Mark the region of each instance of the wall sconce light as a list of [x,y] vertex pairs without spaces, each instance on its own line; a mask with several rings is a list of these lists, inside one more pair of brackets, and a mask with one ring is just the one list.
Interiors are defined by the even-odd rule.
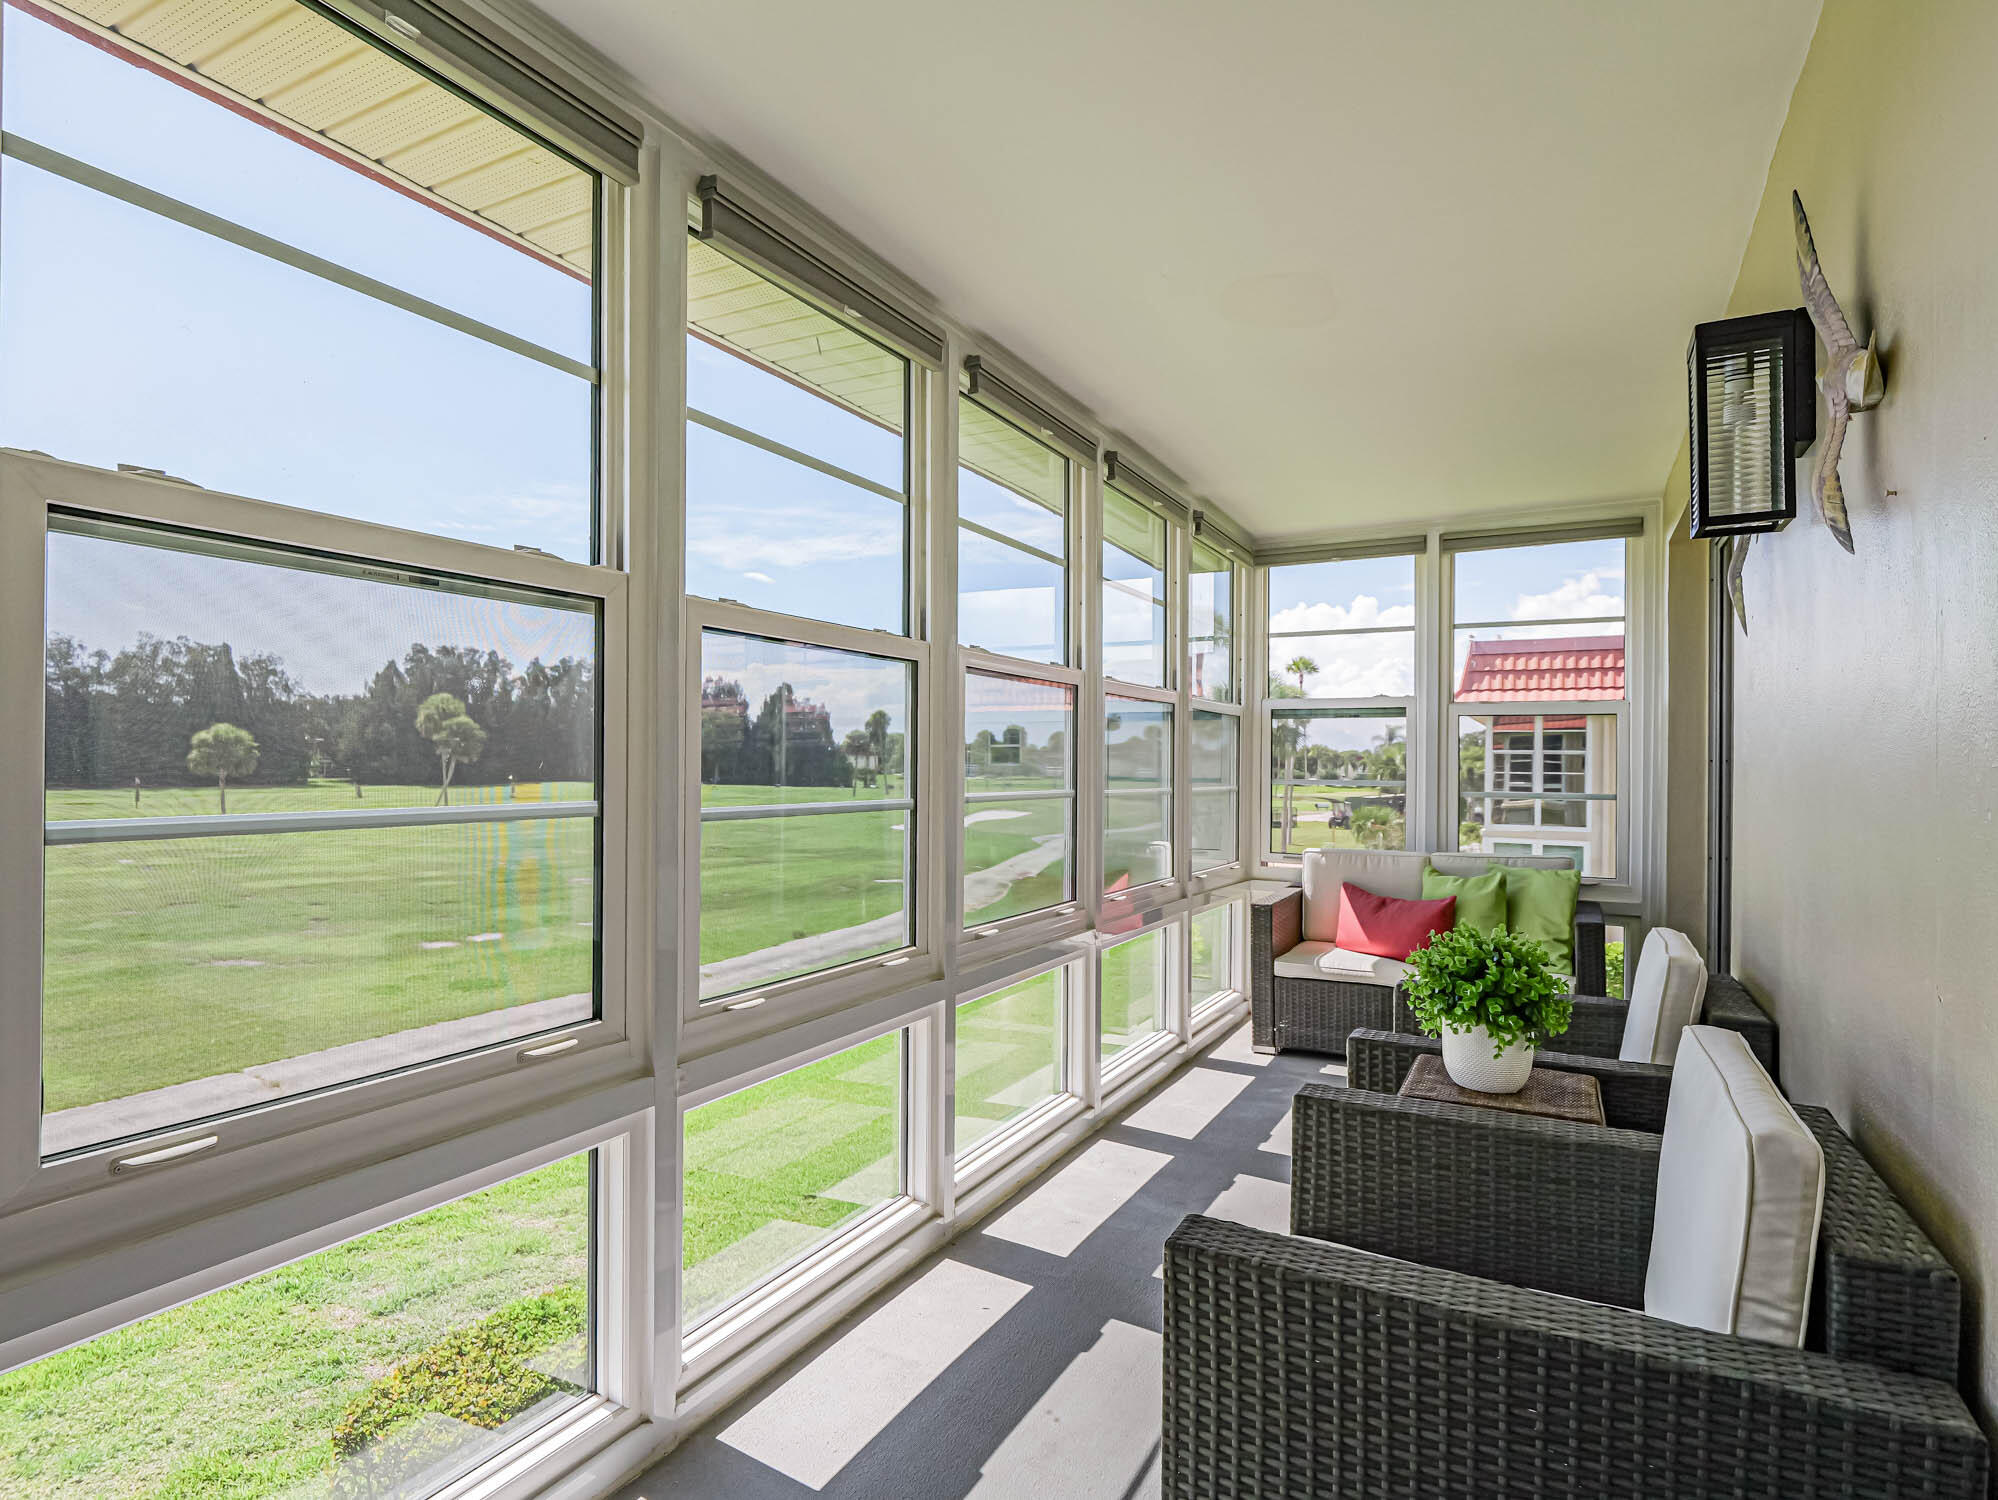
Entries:
[[1691,485],[1691,536],[1719,537],[1781,530],[1796,514],[1796,460],[1814,443],[1816,434],[1815,334],[1808,312],[1799,309],[1697,324],[1689,350]]

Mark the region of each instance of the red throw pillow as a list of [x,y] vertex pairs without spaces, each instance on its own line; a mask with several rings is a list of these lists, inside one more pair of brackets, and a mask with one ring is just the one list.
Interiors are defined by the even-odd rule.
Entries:
[[1343,883],[1334,944],[1340,949],[1405,961],[1418,949],[1427,946],[1433,934],[1450,931],[1454,924],[1456,897],[1431,900],[1407,900],[1378,895],[1351,883]]

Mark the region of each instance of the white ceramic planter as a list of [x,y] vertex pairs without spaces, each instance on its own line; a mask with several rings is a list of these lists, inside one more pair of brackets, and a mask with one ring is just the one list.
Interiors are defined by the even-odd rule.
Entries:
[[1451,1079],[1463,1088],[1483,1093],[1504,1094],[1516,1093],[1527,1084],[1537,1049],[1526,1039],[1517,1040],[1495,1057],[1495,1040],[1483,1026],[1467,1031],[1444,1030],[1441,1039],[1443,1064]]

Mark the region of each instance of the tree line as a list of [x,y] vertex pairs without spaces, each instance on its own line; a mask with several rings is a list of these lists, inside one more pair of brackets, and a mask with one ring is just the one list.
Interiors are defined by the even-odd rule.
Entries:
[[904,735],[890,730],[888,712],[876,709],[862,725],[837,738],[826,707],[798,697],[790,683],[779,683],[752,712],[747,693],[739,681],[711,675],[703,680],[701,708],[701,771],[703,782],[722,785],[851,787],[903,772]]
[[[502,783],[596,779],[596,699],[593,663],[566,657],[548,664],[536,658],[520,669],[496,651],[416,643],[380,668],[362,691],[350,695],[303,692],[280,658],[268,653],[238,653],[229,645],[145,636],[113,655],[57,633],[47,642],[45,660],[45,780],[53,787],[173,786],[214,783],[219,769],[233,785],[296,785],[318,775],[374,784]],[[253,744],[253,751],[231,736],[210,734],[217,727],[239,729]]]

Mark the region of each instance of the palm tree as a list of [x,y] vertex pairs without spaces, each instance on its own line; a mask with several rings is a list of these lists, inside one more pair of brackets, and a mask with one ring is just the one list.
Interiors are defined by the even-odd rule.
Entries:
[[[1289,773],[1286,779],[1284,791],[1285,798],[1283,820],[1284,848],[1288,850],[1291,832],[1294,825],[1294,787],[1297,769],[1297,757],[1305,738],[1301,722],[1288,737],[1288,757]],[[1297,677],[1299,697],[1306,696],[1306,677],[1318,673],[1319,667],[1313,658],[1299,654],[1286,664],[1285,671]]]

